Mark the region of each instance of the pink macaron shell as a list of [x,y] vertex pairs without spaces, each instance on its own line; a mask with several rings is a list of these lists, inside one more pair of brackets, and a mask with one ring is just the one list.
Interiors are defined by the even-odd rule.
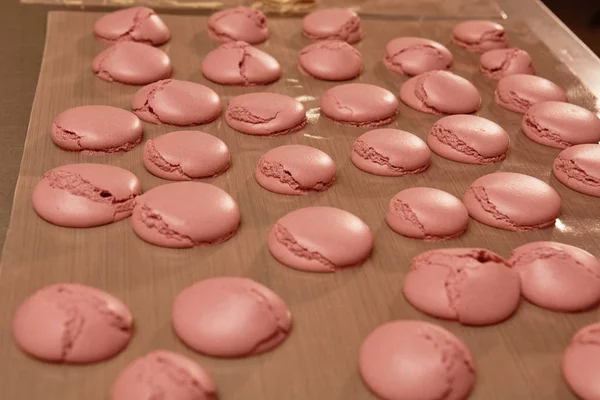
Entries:
[[271,230],[268,239],[268,249],[274,257],[286,266],[296,269],[313,272],[334,272],[341,268],[358,265],[362,263],[369,255],[373,246],[373,236],[371,230],[361,219],[346,211],[331,207],[309,207],[296,210],[279,219]]
[[268,288],[250,279],[234,277],[218,277],[201,281],[183,290],[175,299],[172,310],[172,325],[178,337],[191,348],[202,353],[219,357],[242,357],[261,353],[273,349],[286,339],[292,327],[291,312],[278,295]]
[[312,40],[342,40],[351,44],[355,43],[361,40],[362,34],[360,19],[358,15],[353,11],[349,9],[339,8],[330,8],[314,11],[302,19],[302,32],[304,36]]
[[471,20],[457,24],[452,31],[452,39],[453,43],[471,52],[484,52],[495,49],[508,48],[508,43],[504,27],[496,22],[481,20]]
[[386,176],[401,176],[423,172],[430,164],[430,151],[425,142],[417,136],[405,131],[394,129],[376,129],[367,132],[362,135],[354,142],[351,157],[353,164],[360,169],[371,174]]
[[595,400],[600,399],[600,380],[597,379],[600,372],[600,323],[593,323],[582,328],[574,334],[564,353],[562,361],[562,373],[565,380],[571,389],[577,396],[583,400]]
[[216,176],[228,169],[231,164],[231,157],[228,147],[223,141],[216,137],[200,131],[174,131],[147,141],[143,150],[143,160],[145,168],[156,176],[171,180],[188,180]]
[[487,164],[504,160],[509,149],[510,141],[508,133],[499,125],[489,120],[477,116],[460,114],[443,117],[434,124],[427,137],[427,143],[433,152],[449,160],[471,164]]
[[155,187],[146,192],[137,199],[131,220],[131,224],[134,231],[140,238],[152,244],[164,247],[181,248],[220,243],[227,240],[233,236],[237,230],[240,223],[240,213],[236,202],[228,193],[217,187],[209,184],[198,182],[177,182]]
[[458,198],[442,190],[425,187],[413,187],[399,192],[389,202],[386,214],[386,222],[394,231],[402,235],[413,238],[435,241],[452,239],[461,235],[467,230],[469,217],[465,206]]
[[582,144],[570,147],[564,150],[558,155],[553,164],[553,171],[554,175],[561,183],[574,190],[591,196],[600,197],[600,144]]
[[321,150],[306,145],[286,145],[272,149],[261,156],[255,171],[255,177],[258,183],[264,188],[275,193],[290,195],[300,195],[327,190],[332,184],[335,179],[336,171],[336,165],[332,158]]
[[62,283],[45,286],[26,299],[15,312],[12,321],[12,332],[17,345],[25,352],[34,357],[45,361],[78,364],[92,363],[108,359],[114,356],[126,347],[131,337],[133,329],[133,318],[126,306],[114,296],[92,287],[70,283]]
[[363,69],[363,59],[361,53],[346,42],[339,40],[323,40],[307,46],[301,50],[298,61],[300,71],[305,74],[314,78],[329,81],[342,81],[355,78],[360,75]]
[[451,68],[453,61],[452,53],[445,47],[439,43],[429,39],[417,37],[400,37],[392,40],[386,45],[386,53],[382,63],[389,69],[402,75],[414,76],[426,72],[436,70],[446,70]]
[[520,74],[530,74],[535,75],[535,70],[531,56],[526,51],[516,48],[499,49],[488,51],[481,56],[479,68],[481,73],[488,78],[497,80],[509,75]]
[[553,226],[560,212],[561,198],[553,188],[539,179],[523,174],[507,172],[497,172],[480,177],[474,181],[466,192],[463,200],[471,217],[482,223],[494,227],[512,231],[527,231],[545,228]]
[[128,41],[140,42],[152,45],[160,45],[166,42],[170,39],[170,33],[168,28],[163,21],[152,9],[145,7],[132,7],[115,11],[100,18],[94,23],[94,31],[98,39],[109,42]]
[[172,72],[171,62],[169,56],[163,51],[157,48],[145,44],[134,42],[118,42],[100,53],[94,59],[92,63],[92,68],[98,77],[109,82],[117,82],[134,85],[143,85],[170,77]]
[[246,7],[237,7],[235,8],[230,8],[219,11],[211,15],[208,20],[208,33],[211,39],[223,42],[238,41],[244,41],[251,44],[256,44],[261,43],[267,40],[269,36],[269,32],[265,15],[261,11]]
[[439,399],[450,400],[465,400],[471,392],[475,383],[475,371],[471,354],[464,344],[450,332],[438,326],[423,321],[397,320],[381,325],[367,336],[361,345],[359,353],[359,372],[367,387],[380,398],[387,400],[435,400]]
[[567,94],[558,86],[554,83],[544,78],[538,76],[526,74],[516,74],[507,76],[499,80],[494,94],[496,103],[507,110],[520,113],[526,113],[529,108],[536,104],[547,101],[568,102]]

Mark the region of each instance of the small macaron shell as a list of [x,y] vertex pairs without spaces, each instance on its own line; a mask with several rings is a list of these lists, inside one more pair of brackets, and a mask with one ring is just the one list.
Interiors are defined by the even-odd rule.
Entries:
[[386,47],[386,53],[382,63],[389,69],[397,73],[410,76],[418,75],[429,71],[438,70],[447,70],[451,68],[453,61],[452,53],[445,47],[439,43],[429,39],[417,37],[401,37],[391,40]]
[[95,34],[98,39],[109,42],[129,41],[140,42],[152,45],[162,45],[170,39],[170,33],[168,28],[161,18],[151,9],[146,7],[133,7],[112,12],[100,18],[95,22],[94,29]]
[[471,20],[457,24],[452,31],[452,39],[453,43],[471,52],[484,52],[495,49],[508,48],[508,43],[504,27],[496,22],[480,20]]
[[265,15],[261,11],[246,7],[237,7],[219,11],[211,15],[208,20],[208,34],[211,39],[223,42],[238,41],[243,41],[252,44],[256,44],[261,43],[267,40],[269,36],[269,32]]
[[342,40],[351,44],[355,43],[361,40],[362,34],[360,19],[358,15],[352,10],[340,8],[330,8],[315,11],[307,15],[302,22],[302,32],[304,36],[312,40]]
[[530,74],[535,75],[535,69],[531,57],[526,51],[516,48],[498,49],[489,51],[483,54],[480,59],[480,64],[479,68],[481,73],[488,78],[498,80],[506,76],[517,74]]
[[143,120],[156,124],[166,124],[178,126],[188,126],[205,124],[213,121],[220,115],[222,107],[220,99],[215,91],[203,85],[197,83],[172,79],[159,81],[143,87],[134,96],[132,100],[132,108],[134,113]]
[[179,182],[156,186],[137,198],[131,221],[132,228],[137,235],[146,242],[162,247],[181,248],[220,243],[226,241],[234,235],[240,223],[240,214],[238,206],[234,200],[228,193],[217,187],[209,184],[197,182]]
[[261,136],[276,136],[291,133],[302,129],[306,123],[306,112],[301,102],[291,97],[276,93],[259,92],[243,94],[232,98],[228,103],[225,118],[226,123],[235,130],[247,134]]
[[204,76],[208,79],[216,83],[224,85],[250,86],[255,85],[265,85],[276,81],[280,78],[282,73],[280,64],[275,58],[265,52],[254,47],[243,41],[236,41],[223,44],[207,54],[203,60],[201,68]]
[[51,130],[51,138],[56,145],[65,150],[78,152],[103,154],[130,150],[142,140],[142,124],[138,117],[128,111],[118,108],[106,106],[93,105],[72,108],[64,111],[54,119]]
[[367,126],[373,127],[383,125],[393,122],[396,118],[399,104],[397,99],[394,94],[386,89],[374,85],[359,83],[350,83],[333,87],[325,92],[321,99],[321,112],[326,116],[338,123],[356,126],[358,127]]
[[183,290],[175,299],[172,310],[172,325],[178,337],[187,345],[198,352],[217,357],[243,357],[266,352],[280,345],[289,335],[292,325],[291,313],[286,305],[278,295],[268,288],[250,279],[235,277],[219,277],[203,280]]
[[262,155],[258,162],[255,173],[255,177],[260,186],[274,193],[290,195],[300,195],[327,190],[334,182],[336,173],[336,165],[332,158],[321,150],[306,145],[285,145],[273,149]]
[[564,353],[562,361],[562,373],[565,380],[571,389],[577,396],[583,400],[596,400],[600,399],[600,381],[598,377],[600,373],[600,323],[593,323],[582,328],[574,334],[567,348]]
[[205,370],[193,360],[179,354],[164,350],[156,350],[136,359],[122,370],[117,377],[112,387],[110,400],[148,400],[156,397],[158,392],[164,399],[175,400],[214,400],[216,396],[216,387],[213,381]]
[[566,93],[554,83],[544,78],[538,76],[525,74],[517,74],[507,76],[499,80],[495,92],[494,97],[495,103],[508,110],[519,113],[526,113],[529,108],[536,104],[548,101],[567,102],[568,100]]
[[442,190],[425,187],[413,187],[399,192],[390,200],[385,217],[387,224],[396,232],[404,236],[432,241],[448,240],[462,235],[467,229],[469,217],[466,207],[458,198]]
[[521,127],[525,135],[534,142],[551,147],[563,149],[570,146],[580,144],[591,143],[598,144],[600,141],[600,118],[592,112],[582,107],[570,103],[553,101],[548,101],[536,104],[529,108],[525,114],[522,121]]
[[98,226],[121,220],[130,216],[134,207],[136,198],[141,192],[141,184],[139,179],[130,171],[114,166],[102,164],[71,164],[58,167],[45,173],[35,186],[32,193],[32,200],[33,208],[40,217],[53,224],[66,227],[86,228]]
[[508,133],[499,125],[487,119],[471,115],[451,115],[440,119],[434,124],[427,137],[427,143],[433,152],[446,159],[469,164],[488,164],[504,160],[509,149],[510,141]]
[[403,293],[408,302],[419,310],[429,315],[440,318],[454,320],[466,325],[488,325],[498,323],[510,317],[518,307],[521,293],[519,276],[502,257],[488,250],[473,248],[456,248],[452,249],[440,249],[428,251],[417,256],[411,260],[409,273],[405,277],[403,285]]
[[518,247],[512,251],[509,263],[519,274],[521,279],[522,295],[525,299],[539,306],[553,311],[566,312],[577,312],[587,310],[600,303],[600,261],[591,254],[577,247],[555,242],[534,242]]
[[478,91],[473,84],[464,78],[447,71],[431,71],[413,77],[404,83],[400,90],[400,99],[407,105],[415,110],[432,114],[468,114],[477,111],[481,103],[481,97]]
[[93,59],[92,66],[93,72],[100,78],[109,82],[117,82],[134,85],[143,85],[170,77],[172,72],[172,68],[170,58],[164,51],[146,44],[125,41],[127,42],[119,42],[104,50]]
[[425,142],[416,135],[398,129],[376,129],[367,132],[356,139],[353,145],[353,150],[351,154],[351,159],[354,165],[361,170],[375,175],[386,176],[401,176],[423,172],[429,166],[431,153]]
[[497,172],[480,177],[472,183],[466,192],[463,200],[471,217],[484,224],[494,227],[511,231],[527,231],[545,228],[553,226],[560,211],[561,198],[553,188],[539,179],[523,174],[508,172]]
[[363,58],[359,51],[344,41],[338,40],[324,40],[309,45],[302,49],[299,55],[299,68],[301,72],[316,79],[331,81],[342,81],[352,79],[358,77],[361,73],[363,69]]
[[154,175],[169,180],[189,180],[216,176],[228,169],[231,164],[231,159],[229,149],[223,141],[216,137],[200,131],[174,131],[147,141],[144,146],[143,153],[144,167]]
[[564,150],[558,155],[553,164],[553,172],[555,176],[561,183],[574,190],[591,196],[600,197],[600,144],[583,144],[570,147]]
[[75,364],[82,364],[98,362],[113,357],[126,347],[132,335],[133,327],[133,318],[126,306],[114,296],[92,287],[70,283],[61,283],[47,286],[37,291],[23,302],[16,311],[12,320],[12,332],[14,339],[21,350],[36,358],[51,362]]
[[361,264],[369,255],[373,246],[373,238],[372,233],[368,226],[359,218],[347,211],[331,207],[307,207],[289,213],[277,221],[270,233],[268,239],[268,248],[272,255],[283,264],[294,269],[312,272],[334,272],[341,268],[353,266]]
[[359,352],[359,372],[365,384],[380,398],[386,400],[465,400],[471,392],[475,383],[475,371],[471,354],[464,344],[450,332],[436,325],[421,321],[397,320],[379,326],[364,339]]

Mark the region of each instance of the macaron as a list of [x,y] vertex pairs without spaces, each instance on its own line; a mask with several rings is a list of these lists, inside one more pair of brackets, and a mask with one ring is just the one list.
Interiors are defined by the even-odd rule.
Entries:
[[600,197],[600,144],[583,144],[570,147],[564,150],[558,155],[553,164],[553,171],[554,175],[561,183],[574,190],[591,196]]
[[448,71],[441,71],[437,70],[424,73],[411,78],[402,85],[400,91],[400,99],[408,106],[418,111],[433,114],[468,114],[477,111],[481,103],[481,97],[478,91],[472,83],[465,79]]
[[397,320],[379,326],[365,338],[361,345],[359,353],[359,371],[363,381],[372,392],[382,399],[389,400],[436,400],[441,399],[466,400],[475,385],[475,371],[472,356],[464,344],[450,332],[436,325],[421,321]]
[[156,350],[136,359],[124,368],[117,377],[112,387],[110,400],[147,400],[160,394],[163,398],[173,400],[216,400],[216,387],[213,381],[205,370],[193,360],[179,354],[164,350]]
[[437,42],[429,39],[418,37],[399,37],[389,41],[386,47],[386,53],[383,62],[386,68],[399,74],[413,76],[435,70],[448,70],[451,68],[453,61],[452,53],[444,46]]
[[325,191],[333,184],[336,174],[336,165],[332,158],[324,152],[313,147],[302,145],[284,145],[270,150],[261,156],[255,171],[255,177],[260,186],[274,193],[289,195],[301,195]]
[[273,349],[281,344],[288,336],[292,327],[291,314],[287,306],[276,293],[259,283],[247,278],[233,277],[218,277],[203,280],[185,289],[177,295],[172,308],[172,326],[178,337],[188,346],[201,353],[218,357],[244,357],[262,353]]
[[325,92],[322,97],[320,102],[322,114],[336,122],[341,124],[350,125],[358,127],[375,127],[391,123],[395,120],[398,112],[398,101],[392,92],[384,88],[373,85],[361,83],[350,83],[333,87]]
[[175,131],[157,137],[146,142],[143,149],[143,162],[146,169],[154,175],[164,179],[179,181],[205,178],[219,175],[228,169],[231,164],[231,157],[227,145],[219,138],[200,131]]
[[291,268],[311,272],[335,272],[342,268],[359,265],[367,259],[373,247],[373,236],[371,230],[360,218],[344,210],[336,208],[319,206],[302,208],[289,213],[277,221],[271,230],[268,237],[268,248],[272,255],[283,264]]
[[528,74],[535,75],[535,70],[531,56],[526,51],[516,48],[510,48],[508,49],[497,49],[486,52],[481,56],[480,60],[479,69],[482,74],[488,78],[498,80],[506,76],[517,74]]
[[591,254],[580,248],[560,243],[547,241],[529,243],[517,248],[512,251],[509,263],[519,274],[521,279],[522,295],[528,301],[540,307],[559,312],[577,312],[591,309],[600,303],[600,261]]
[[138,117],[128,111],[118,108],[107,106],[93,105],[72,108],[64,111],[55,118],[52,124],[50,136],[53,142],[59,147],[67,151],[80,152],[87,154],[102,154],[129,151],[141,142],[142,136],[142,124]]
[[188,126],[205,124],[214,121],[221,113],[222,105],[219,97],[215,91],[203,85],[197,83],[172,79],[159,81],[143,87],[134,94],[132,101],[132,108],[134,113],[143,120],[155,124],[165,124],[179,126]]
[[116,82],[134,85],[143,85],[163,79],[170,78],[172,70],[171,62],[169,56],[162,50],[146,44],[128,41],[118,42],[104,50],[93,59],[92,64],[92,70],[99,78],[109,82]]
[[599,144],[600,140],[600,118],[592,112],[582,107],[570,103],[553,101],[548,101],[536,104],[529,108],[525,114],[522,121],[521,127],[525,135],[530,139],[537,143],[547,146],[562,149],[573,145],[589,143]]
[[223,44],[207,54],[203,60],[201,68],[204,76],[208,79],[216,83],[224,85],[246,86],[261,85],[266,85],[276,81],[281,77],[282,73],[280,64],[275,58],[263,51],[258,49],[243,41],[236,41]]
[[416,174],[425,171],[430,163],[430,150],[424,141],[414,134],[396,129],[377,129],[366,132],[354,141],[351,157],[353,164],[361,170],[375,175],[386,176],[400,176]]
[[362,35],[361,22],[359,16],[353,11],[349,9],[339,8],[328,8],[312,12],[303,18],[302,23],[302,34],[307,38],[315,41],[326,40],[341,40],[352,44],[362,40]]
[[223,42],[238,41],[243,41],[252,44],[258,44],[268,40],[269,34],[266,17],[261,11],[247,7],[237,7],[235,8],[230,8],[219,11],[211,15],[208,20],[208,34],[211,39]]
[[497,49],[508,48],[508,43],[504,27],[496,22],[481,20],[470,20],[456,24],[452,31],[452,42],[458,46],[463,48],[471,52],[477,52],[482,53],[490,50]]
[[299,52],[298,62],[299,70],[304,74],[313,78],[328,81],[340,81],[349,80],[357,77],[363,72],[363,59],[361,53],[346,42],[341,40],[322,40],[305,47]]
[[593,323],[582,328],[575,333],[565,351],[562,360],[562,374],[569,387],[577,396],[583,400],[596,400],[600,398],[600,382],[597,375],[600,374],[600,323]]
[[134,41],[156,46],[166,43],[170,38],[170,33],[169,29],[160,17],[151,8],[145,7],[133,7],[115,11],[105,15],[97,20],[94,25],[94,32],[97,38],[106,42]]
[[520,284],[519,275],[501,256],[488,250],[475,248],[447,248],[427,251],[411,259],[410,269],[403,282],[403,293],[407,301],[415,308],[434,317],[457,321],[465,325],[489,325],[498,323],[508,318],[517,310],[520,300]]
[[261,92],[243,94],[232,98],[228,103],[225,115],[225,121],[232,129],[249,135],[266,136],[277,136],[292,133],[302,129],[307,124],[306,112],[301,102],[291,97],[277,93]]
[[484,224],[494,227],[511,231],[530,231],[553,226],[560,212],[561,198],[553,188],[544,182],[531,176],[518,173],[506,172],[497,172],[480,177],[472,183],[466,192],[463,200],[471,217]]
[[566,93],[558,86],[552,82],[544,78],[538,76],[525,74],[517,74],[507,76],[499,80],[495,91],[494,98],[495,102],[502,107],[508,110],[524,114],[530,108],[534,105],[539,103],[548,101],[567,102],[568,100]]
[[225,191],[213,185],[197,182],[177,182],[154,187],[137,198],[131,221],[132,230],[142,239],[151,244],[163,247],[178,248],[183,248],[220,243],[230,239],[236,232],[240,223],[240,212],[235,200]]
[[17,346],[27,354],[38,359],[55,363],[86,364],[107,360],[122,351],[130,341],[133,330],[133,318],[127,307],[117,298],[101,290],[85,285],[70,283],[60,283],[43,287],[27,298],[17,309],[12,320],[12,333]]
[[35,186],[32,193],[32,201],[33,207],[37,214],[46,221],[59,226],[78,228],[85,228],[99,226],[121,220],[130,216],[134,207],[137,196],[141,194],[141,182],[132,172],[118,167],[104,164],[70,164],[55,168],[45,173]]
[[450,160],[470,164],[489,164],[504,160],[509,150],[510,141],[508,133],[499,125],[487,119],[478,116],[461,114],[443,117],[434,124],[427,137],[427,143],[433,152],[442,157]]
[[390,201],[387,208],[385,219],[389,227],[397,233],[407,237],[429,241],[440,241],[452,239],[461,235],[467,230],[469,217],[466,207],[459,199],[448,193],[438,189],[427,187],[413,187],[398,192]]

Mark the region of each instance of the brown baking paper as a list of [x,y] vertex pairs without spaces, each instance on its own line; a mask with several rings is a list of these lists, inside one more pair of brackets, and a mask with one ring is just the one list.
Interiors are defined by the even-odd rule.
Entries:
[[[222,87],[206,81],[200,73],[201,58],[216,45],[207,38],[206,17],[164,16],[172,32],[172,40],[162,48],[172,57],[175,78],[200,82],[216,89],[225,104],[233,95],[254,91],[272,91],[293,96],[304,103],[310,121],[306,128],[294,134],[273,138],[248,136],[231,130],[222,119],[197,128],[222,138],[232,151],[233,165],[225,175],[205,180],[228,191],[239,203],[243,220],[238,234],[223,244],[184,250],[165,249],[145,243],[134,235],[127,220],[91,229],[66,229],[46,223],[35,214],[30,202],[30,191],[44,172],[60,165],[78,162],[108,163],[132,170],[142,181],[144,191],[166,182],[144,171],[140,145],[128,153],[94,156],[64,152],[52,143],[48,134],[54,117],[65,109],[79,105],[104,104],[129,109],[132,96],[140,87],[106,83],[92,75],[91,60],[104,47],[93,38],[92,26],[99,13],[55,12],[49,14],[47,42],[30,122],[0,272],[0,352],[3,356],[0,377],[0,398],[10,400],[34,399],[57,400],[105,400],[116,374],[133,359],[155,349],[167,349],[190,356],[206,368],[215,379],[222,400],[348,400],[372,398],[358,376],[357,363],[358,346],[368,333],[384,322],[402,318],[432,321],[457,334],[473,352],[478,380],[472,399],[527,399],[564,400],[573,398],[560,376],[559,367],[562,352],[575,329],[598,319],[598,311],[567,315],[543,310],[523,302],[515,317],[495,326],[475,328],[429,318],[412,308],[402,297],[401,286],[411,258],[423,251],[441,247],[485,247],[506,256],[515,247],[531,241],[556,240],[596,252],[599,247],[598,199],[568,190],[551,176],[551,163],[559,151],[530,142],[519,130],[521,116],[493,104],[493,83],[477,73],[478,55],[467,53],[448,43],[453,22],[413,22],[364,19],[365,39],[356,45],[365,58],[365,71],[357,81],[379,85],[395,92],[406,79],[386,70],[381,61],[386,41],[401,35],[430,37],[448,46],[455,55],[455,72],[474,82],[484,98],[479,115],[500,123],[511,134],[511,151],[505,162],[484,166],[460,164],[433,155],[431,168],[419,175],[395,178],[373,176],[356,169],[349,159],[352,142],[367,129],[337,125],[319,114],[319,96],[337,83],[319,82],[297,72],[296,55],[308,42],[300,35],[300,19],[270,19],[271,38],[260,47],[281,61],[285,76],[270,87]],[[383,222],[387,203],[396,192],[412,186],[428,186],[443,189],[461,198],[471,181],[493,171],[513,171],[532,175],[552,184],[563,198],[562,213],[554,228],[531,232],[506,232],[471,221],[466,235],[448,242],[430,243],[398,236]],[[43,285],[67,281],[91,285],[118,296],[129,306],[135,318],[135,334],[128,348],[112,360],[88,366],[53,365],[31,359],[16,348],[9,329],[13,312],[24,299]],[[244,359],[214,359],[194,353],[177,340],[170,327],[170,310],[174,298],[182,289],[202,279],[220,275],[248,276],[273,289],[289,304],[295,322],[290,337],[273,352]],[[314,205],[328,205],[348,210],[363,219],[374,230],[375,246],[371,258],[361,266],[329,274],[304,273],[285,267],[269,256],[265,240],[274,221],[294,209]],[[338,169],[337,182],[326,192],[297,197],[273,194],[261,188],[254,180],[254,169],[259,156],[272,147],[296,143],[321,148],[335,159]],[[510,43],[529,51],[540,74],[565,88],[572,102],[594,109],[595,99],[581,84],[525,27],[506,23]],[[406,130],[424,138],[438,116],[420,113],[401,105],[398,120],[388,126]],[[143,123],[146,140],[179,128]]]

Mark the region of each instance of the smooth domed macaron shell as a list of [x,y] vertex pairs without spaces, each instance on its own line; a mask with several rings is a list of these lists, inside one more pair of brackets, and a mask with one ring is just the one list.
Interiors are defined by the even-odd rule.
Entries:
[[353,11],[349,9],[339,8],[329,8],[315,11],[305,16],[302,22],[302,34],[309,39],[317,41],[324,40],[342,40],[351,44],[358,42],[362,39],[362,35],[361,22],[359,16]]
[[568,100],[566,93],[558,86],[554,83],[544,78],[538,76],[525,74],[513,74],[505,77],[499,80],[494,95],[494,99],[497,104],[506,109],[514,112],[525,113],[534,105],[539,103],[548,101],[567,102]]
[[434,70],[447,70],[451,68],[453,61],[452,53],[444,46],[439,43],[429,39],[418,37],[399,37],[390,41],[386,47],[386,53],[383,62],[386,67],[392,71],[403,75],[414,76],[426,72]]
[[306,75],[318,79],[329,81],[342,81],[352,79],[358,77],[361,73],[363,69],[363,59],[361,53],[346,42],[339,40],[322,40],[307,46],[300,51],[298,61],[300,71]]
[[488,51],[481,56],[479,68],[481,73],[488,78],[497,80],[509,75],[520,74],[535,74],[535,70],[531,56],[526,51],[516,48],[499,49]]
[[508,43],[505,30],[503,26],[493,21],[477,20],[470,20],[459,23],[452,29],[452,39],[453,43],[471,52],[483,52],[495,49],[508,48]]
[[140,42],[152,45],[162,45],[170,39],[170,32],[168,28],[161,18],[151,9],[147,7],[132,7],[115,11],[100,18],[94,23],[94,31],[97,38],[107,42],[131,41]]
[[558,155],[553,164],[553,171],[554,175],[561,183],[574,190],[591,196],[600,197],[600,144],[582,144],[567,148]]
[[572,338],[564,353],[562,361],[562,374],[569,387],[580,398],[584,400],[595,400],[600,398],[600,384],[598,380],[598,375],[600,372],[600,323],[592,323],[582,328],[575,333]]
[[247,7],[237,7],[235,8],[230,8],[219,11],[211,15],[208,20],[208,34],[211,39],[223,42],[238,41],[243,41],[252,44],[256,44],[261,43],[267,40],[269,36],[269,32],[265,15],[261,11]]

